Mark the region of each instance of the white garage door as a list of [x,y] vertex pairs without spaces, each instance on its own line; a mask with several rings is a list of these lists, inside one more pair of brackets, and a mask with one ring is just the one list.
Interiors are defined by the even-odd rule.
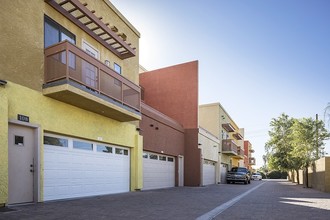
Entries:
[[144,152],[143,157],[143,188],[144,190],[151,189],[155,189],[173,187],[175,186],[175,161],[174,157],[165,156],[152,153]]
[[215,168],[215,162],[210,161],[206,160],[204,160],[203,167],[203,185],[207,185],[214,184],[216,183]]
[[86,141],[78,140],[50,135],[44,136],[44,201],[50,200],[90,196],[125,192],[129,192],[130,172],[130,162],[129,149],[115,146],[93,143]]

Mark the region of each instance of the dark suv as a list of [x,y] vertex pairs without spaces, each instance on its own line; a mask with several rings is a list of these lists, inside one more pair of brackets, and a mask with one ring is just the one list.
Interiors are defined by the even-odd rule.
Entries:
[[251,180],[250,172],[247,168],[243,167],[233,167],[230,172],[229,170],[227,173],[226,180],[227,184],[234,182],[243,182],[245,184],[250,184],[250,178]]

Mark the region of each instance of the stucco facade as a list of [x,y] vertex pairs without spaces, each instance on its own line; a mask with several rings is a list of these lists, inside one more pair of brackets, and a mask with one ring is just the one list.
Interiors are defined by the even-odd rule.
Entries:
[[184,184],[187,186],[201,186],[201,169],[202,165],[201,154],[201,150],[198,146],[198,135],[199,131],[198,120],[198,60],[186,63],[180,64],[168,67],[150,71],[141,71],[140,76],[140,84],[143,89],[143,97],[146,104],[159,111],[181,124],[185,130],[184,151]]
[[245,155],[244,162],[245,166],[250,170],[252,170],[252,166],[255,165],[256,162],[254,157],[253,157],[252,153],[254,153],[254,150],[251,143],[247,140],[244,140],[244,151]]
[[[181,171],[179,168],[179,162],[180,158],[184,158],[184,128],[179,123],[158,111],[147,105],[142,102],[142,119],[140,122],[140,133],[143,137],[143,150],[147,152],[151,152],[156,153],[160,155],[167,156],[173,156],[175,159],[175,170],[173,174],[175,175],[175,186],[179,186],[181,181],[183,184],[183,178],[180,182],[179,178],[182,177],[179,175]],[[172,175],[172,173],[169,174]]]
[[[75,37],[75,50],[87,57],[81,49],[83,42],[88,42],[99,54],[98,59],[91,58],[99,67],[114,74],[112,68],[115,63],[120,65],[122,70],[118,79],[120,83],[126,83],[136,87],[139,96],[138,57],[139,47],[139,33],[120,13],[110,2],[101,0],[95,1],[90,0],[84,1],[88,4],[81,7],[88,12],[95,10],[94,14],[104,23],[109,23],[117,28],[117,33],[125,33],[126,41],[135,47],[135,56],[128,58],[120,57],[101,44],[102,39],[98,41],[88,33],[53,8],[48,1],[21,1],[16,0],[3,2],[0,17],[0,30],[2,34],[0,48],[3,52],[0,56],[0,78],[8,83],[0,87],[1,109],[0,120],[0,204],[8,204],[8,151],[8,125],[15,124],[26,127],[32,127],[37,131],[36,146],[38,154],[36,163],[35,194],[34,202],[44,201],[43,193],[44,179],[44,159],[43,155],[44,147],[43,143],[44,133],[49,133],[83,139],[91,142],[109,144],[125,147],[130,150],[130,190],[142,189],[142,137],[136,129],[141,118],[139,107],[131,108],[125,104],[125,100],[121,103],[113,101],[109,97],[104,98],[102,94],[98,94],[94,91],[81,86],[73,86],[69,83],[65,84],[59,89],[58,84],[53,84],[45,88],[45,79],[47,60],[45,56],[44,39],[45,16],[57,23],[63,28],[72,33]],[[28,116],[29,120],[24,122],[18,120],[18,115]],[[110,62],[110,69],[103,64],[106,59]],[[74,96],[79,103],[75,102],[69,98]],[[141,102],[138,96],[137,103]],[[73,3],[80,1],[69,1]],[[78,56],[74,59],[78,61]]]
[[226,111],[220,103],[211,103],[209,104],[199,105],[199,122],[201,127],[205,128],[215,136],[220,142],[220,146],[222,168],[220,169],[220,173],[222,173],[222,183],[225,176],[226,171],[235,166],[242,166],[244,163],[244,147],[243,143],[244,137],[244,130],[239,128],[238,126]]
[[[220,178],[221,178],[220,174],[221,156],[220,142],[218,138],[205,129],[200,127],[199,130],[199,139],[198,143],[200,150],[201,148],[202,162],[205,164],[213,163],[215,167],[215,183],[219,183],[221,182]],[[203,177],[202,179],[202,185],[206,185],[203,181]],[[202,169],[202,173],[206,171]]]

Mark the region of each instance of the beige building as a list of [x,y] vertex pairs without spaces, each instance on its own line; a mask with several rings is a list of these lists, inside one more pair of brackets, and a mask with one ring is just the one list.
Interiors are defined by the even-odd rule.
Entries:
[[220,182],[225,183],[226,172],[230,169],[235,166],[244,166],[244,129],[240,129],[234,121],[222,106],[220,103],[210,103],[212,104],[199,105],[199,122],[200,126],[206,129],[219,139],[220,143],[221,160],[220,171]]
[[206,185],[220,183],[220,169],[221,163],[220,144],[220,140],[214,135],[205,129],[201,127],[199,128],[198,139],[198,148],[201,149],[201,161],[202,165],[201,166],[201,185]]
[[142,188],[142,137],[136,129],[141,116],[139,77],[139,33],[108,0],[37,0],[29,1],[13,0],[1,2],[0,25],[1,38],[0,77],[0,205],[35,202],[126,192]]

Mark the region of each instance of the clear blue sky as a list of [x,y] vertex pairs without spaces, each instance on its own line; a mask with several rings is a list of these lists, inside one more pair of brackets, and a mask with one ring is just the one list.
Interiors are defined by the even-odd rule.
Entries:
[[[294,118],[309,117],[314,117],[317,112],[322,120],[325,107],[330,100],[330,0],[189,0],[168,0],[164,1],[146,0],[110,0],[121,12],[141,33],[140,46],[140,64],[149,70],[160,68],[194,60],[199,60],[199,104],[220,102],[238,125],[245,128],[245,139],[249,139],[254,148],[258,167],[263,165],[264,144],[268,139],[269,122],[283,112]],[[330,144],[327,144],[326,150],[330,155]]]

